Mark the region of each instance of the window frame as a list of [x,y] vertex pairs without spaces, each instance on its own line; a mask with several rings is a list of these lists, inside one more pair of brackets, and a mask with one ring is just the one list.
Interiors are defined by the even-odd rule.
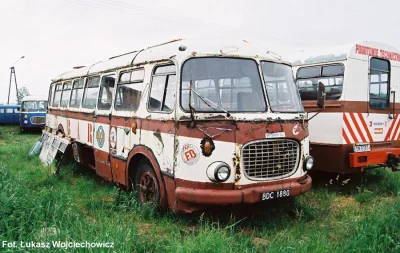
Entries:
[[[60,108],[61,100],[62,93],[63,89],[63,82],[60,81],[60,82],[54,84],[53,98],[52,101],[52,107]],[[54,106],[54,101],[57,89],[58,84],[59,85],[61,86],[60,93],[61,91],[60,97],[58,101],[58,105],[56,106]]]
[[[152,89],[153,85],[153,80],[154,76],[166,76],[166,78],[164,86],[164,93],[166,92],[166,88],[168,88],[168,85],[169,75],[175,75],[176,77],[176,85],[178,84],[178,71],[177,67],[178,65],[173,62],[168,62],[170,63],[159,64],[154,66],[151,73],[151,78],[149,87],[148,98],[146,107],[148,112],[151,113],[160,113],[169,114],[173,113],[176,109],[176,101],[177,97],[175,97],[175,101],[174,108],[173,107],[171,111],[163,111],[162,108],[165,101],[165,96],[163,96],[163,101],[161,102],[160,109],[162,110],[153,110],[150,108],[151,94]],[[172,72],[160,74],[155,74],[156,70],[160,67],[171,66],[173,65],[175,68],[175,72]],[[176,86],[175,93],[178,89],[178,86]]]
[[102,85],[102,81],[104,77],[113,76],[114,76],[114,88],[113,86],[114,91],[112,92],[115,92],[115,86],[117,85],[117,81],[118,73],[116,72],[108,72],[101,75],[100,76],[98,91],[96,103],[95,108],[98,111],[111,111],[114,106],[114,97],[112,93],[111,96],[111,100],[110,107],[106,109],[98,107],[99,103],[100,99],[101,100],[102,93],[103,89],[102,91],[103,86]]
[[[81,102],[81,106],[80,107],[87,110],[96,110],[97,108],[97,103],[99,92],[101,80],[101,75],[91,75],[86,77],[86,81],[84,85],[84,92],[82,96]],[[98,87],[97,86],[98,90],[97,93],[95,106],[93,108],[85,107],[84,105],[84,101],[87,90],[87,87],[89,83],[89,78],[94,78],[97,77],[99,78]]]
[[[256,65],[259,81],[260,81],[262,94],[265,107],[265,110],[255,111],[229,111],[230,114],[235,113],[249,113],[254,114],[265,113],[270,111],[270,106],[265,85],[264,78],[262,74],[261,65],[261,60],[260,62],[252,58],[242,57],[228,57],[208,56],[204,56],[202,57],[191,57],[186,59],[182,64],[180,70],[181,70],[179,76],[180,77],[178,86],[179,90],[179,106],[181,111],[186,113],[190,113],[190,110],[187,110],[183,108],[182,103],[182,78],[184,65],[190,60],[192,59],[213,58],[217,58],[217,59],[221,58],[226,59],[232,59],[249,60],[253,61]],[[223,113],[223,111],[220,111],[211,110],[207,111],[196,111],[196,113]],[[219,84],[214,84],[217,85]]]
[[[72,108],[80,108],[82,103],[82,100],[84,95],[84,91],[86,83],[86,77],[81,77],[79,78],[73,79],[72,82],[71,95],[70,93],[69,106],[67,107]],[[74,84],[77,80],[79,84],[79,82],[82,78],[83,82],[83,86],[84,87],[75,89],[76,90],[82,89],[83,91],[81,99],[80,97],[79,105],[77,106],[71,106],[72,95],[74,90],[74,89]]]
[[[295,80],[297,88],[298,90],[299,88],[299,87],[297,83],[298,79],[298,74],[300,70],[300,69],[305,68],[319,67],[320,69],[320,75],[318,78],[327,78],[337,76],[339,75],[328,75],[324,76],[322,75],[323,71],[323,68],[326,67],[338,65],[341,65],[343,68],[343,77],[342,88],[340,96],[336,99],[326,99],[326,101],[336,101],[340,100],[343,94],[343,89],[345,81],[345,77],[346,69],[345,64],[342,62],[334,62],[336,63],[321,64],[306,66],[299,67],[296,72],[296,76]],[[308,79],[316,78],[318,77],[310,77],[306,78],[301,78],[301,80]],[[304,101],[315,101],[318,99],[312,100],[305,100],[301,99],[302,103]],[[299,90],[300,99],[301,98],[301,94]]]
[[[391,76],[391,64],[390,60],[376,57],[370,57],[369,61],[368,78],[369,76],[368,93],[368,100],[369,108],[372,110],[386,110],[390,109],[390,94],[391,88],[390,90]],[[371,107],[371,82],[372,84],[371,77],[371,70],[378,71],[380,72],[379,77],[379,79],[382,73],[387,73],[388,76],[387,81],[387,97],[386,99],[387,103],[387,107],[385,108],[375,108]],[[374,59],[384,61],[388,63],[388,68],[387,72],[383,70],[379,69],[375,69],[371,68],[371,60],[373,60]],[[377,82],[379,83],[374,82],[374,84],[379,84],[379,94],[380,94],[381,89],[380,89],[382,81]],[[380,98],[378,94],[378,98],[373,98],[373,100],[385,100]]]
[[[72,90],[73,80],[67,80],[62,83],[62,87],[59,106],[61,108],[69,108],[69,106]],[[70,85],[70,89],[67,89],[70,91],[69,98],[68,98],[66,106],[62,106],[61,104],[62,102],[65,89],[64,88],[65,85],[69,83],[67,82],[69,82],[71,86]]]
[[[142,105],[143,94],[145,90],[144,80],[146,75],[146,72],[144,67],[141,67],[137,68],[127,69],[119,72],[118,77],[116,84],[115,94],[114,99],[114,104],[112,108],[117,111],[127,111],[136,112],[139,110],[141,103]],[[138,84],[141,83],[143,84],[143,89],[141,92],[140,101],[136,110],[124,109],[120,109],[116,107],[117,96],[118,94],[118,89],[119,85],[134,84]],[[121,77],[124,73],[130,72],[131,76],[133,71],[138,71],[142,70],[143,72],[143,78],[141,81],[135,80],[137,81],[121,82],[119,81]],[[150,92],[149,95],[150,97]]]
[[53,102],[54,90],[52,89],[55,89],[55,84],[57,83],[52,83],[50,86],[50,87],[48,95],[48,108],[51,107],[53,107]]

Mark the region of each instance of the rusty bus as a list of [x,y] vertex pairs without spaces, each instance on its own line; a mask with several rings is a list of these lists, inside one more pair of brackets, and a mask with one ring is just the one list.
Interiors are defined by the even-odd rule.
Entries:
[[243,40],[183,40],[177,40],[114,57],[92,65],[78,68],[60,75],[52,80],[49,93],[49,104],[44,135],[45,144],[40,157],[46,159],[54,148],[64,152],[70,144],[74,159],[94,169],[98,175],[123,187],[137,190],[139,203],[149,202],[178,211],[191,212],[210,205],[241,204],[299,195],[310,189],[312,180],[306,173],[313,167],[313,159],[309,154],[308,123],[294,81],[290,64],[279,59]]
[[316,107],[317,85],[321,82],[325,84],[326,108],[317,118],[311,120],[310,127],[311,154],[316,158],[315,169],[344,174],[362,170],[366,167],[383,166],[388,166],[394,171],[399,170],[400,154],[400,118],[399,114],[400,98],[399,88],[400,76],[400,54],[398,50],[388,45],[376,42],[363,42],[349,45],[338,46],[309,53],[303,53],[294,59],[293,68],[298,88],[306,111],[315,113]]

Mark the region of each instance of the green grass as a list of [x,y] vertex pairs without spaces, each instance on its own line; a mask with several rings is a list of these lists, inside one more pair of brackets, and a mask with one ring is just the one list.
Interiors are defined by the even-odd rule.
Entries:
[[[314,175],[313,190],[297,198],[274,201],[248,206],[215,208],[203,213],[188,215],[177,215],[170,211],[158,213],[138,206],[132,194],[121,190],[99,178],[90,170],[74,164],[65,164],[57,177],[51,174],[54,168],[44,168],[37,157],[30,158],[26,155],[34,143],[39,138],[39,134],[20,134],[17,127],[0,127],[0,220],[0,241],[17,242],[49,242],[55,241],[82,242],[114,242],[114,248],[99,248],[69,249],[75,252],[283,252],[400,252],[400,173],[393,173],[385,169],[376,169],[355,175],[350,178],[333,175]],[[0,251],[19,252],[65,252],[65,249],[59,248],[49,250],[37,248],[3,248],[0,243]]]

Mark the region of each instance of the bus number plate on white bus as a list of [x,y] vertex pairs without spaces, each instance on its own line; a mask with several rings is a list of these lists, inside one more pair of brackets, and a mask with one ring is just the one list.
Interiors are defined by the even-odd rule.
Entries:
[[261,200],[268,200],[282,198],[291,196],[290,195],[290,190],[288,189],[286,190],[282,190],[267,192],[262,193],[261,198]]
[[366,152],[371,151],[371,149],[370,144],[357,144],[353,146],[353,151],[356,152]]

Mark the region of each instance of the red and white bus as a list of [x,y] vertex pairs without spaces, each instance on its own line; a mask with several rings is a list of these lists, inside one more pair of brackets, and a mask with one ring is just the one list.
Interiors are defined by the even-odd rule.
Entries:
[[399,169],[400,141],[400,118],[399,114],[400,104],[400,54],[398,50],[388,45],[376,42],[363,42],[350,45],[339,46],[308,53],[303,53],[294,60],[293,67],[297,84],[305,110],[309,112],[316,112],[316,102],[318,85],[321,81],[325,85],[326,107],[318,116],[310,121],[311,154],[316,158],[315,169],[338,173],[349,173],[362,170],[367,166],[389,166],[395,171]]
[[[71,144],[75,160],[94,169],[98,175],[121,186],[136,189],[140,203],[148,202],[180,211],[189,212],[211,205],[250,203],[298,195],[310,190],[311,180],[307,173],[313,166],[313,159],[309,154],[308,124],[292,74],[291,65],[272,56],[265,50],[260,50],[243,40],[197,40],[176,40],[121,55],[84,67],[78,68],[55,77],[50,86],[49,104],[46,122],[45,139],[64,152],[66,145],[60,148],[60,143]],[[52,150],[48,147],[42,150],[42,159]]]

